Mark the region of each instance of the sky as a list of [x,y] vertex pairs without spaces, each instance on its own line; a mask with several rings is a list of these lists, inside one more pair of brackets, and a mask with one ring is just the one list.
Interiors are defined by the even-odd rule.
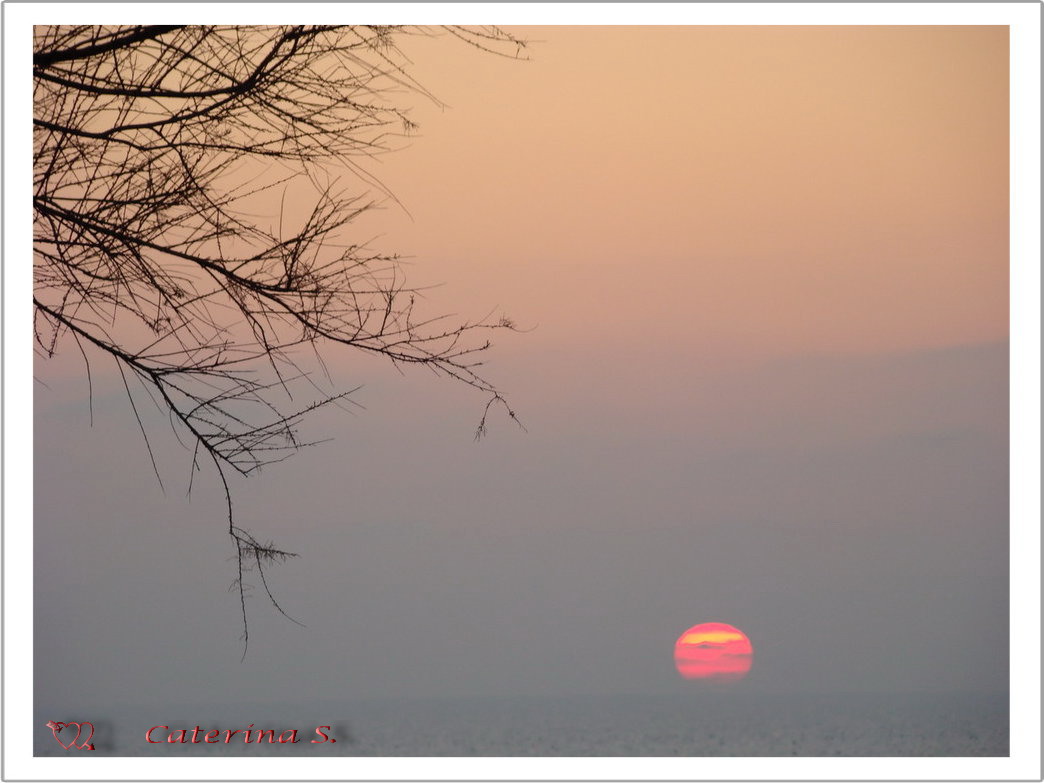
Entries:
[[1008,33],[1005,27],[508,27],[530,43],[524,61],[485,55],[444,37],[402,40],[417,79],[445,105],[408,95],[419,130],[404,147],[366,165],[398,200],[359,220],[359,236],[407,257],[409,282],[428,287],[422,306],[469,319],[505,312],[521,329],[496,338],[486,369],[526,427],[494,415],[487,437],[473,440],[485,398],[419,371],[400,373],[369,357],[326,353],[332,376],[355,393],[358,410],[319,412],[303,430],[328,441],[231,488],[240,525],[301,555],[268,574],[277,599],[305,628],[291,624],[255,595],[250,604],[250,648],[244,662],[222,497],[215,475],[200,475],[186,498],[190,460],[158,414],[146,419],[166,490],[159,487],[118,376],[95,371],[92,411],[76,347],[34,367],[35,632],[38,699],[91,705],[484,695],[674,693],[693,687],[673,670],[674,642],[697,622],[725,622],[744,630],[754,647],[753,670],[735,689],[769,692],[1005,692],[1008,686]]

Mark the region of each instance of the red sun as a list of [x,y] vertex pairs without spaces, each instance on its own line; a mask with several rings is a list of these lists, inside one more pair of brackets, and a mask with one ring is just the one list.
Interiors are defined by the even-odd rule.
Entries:
[[740,680],[748,674],[752,666],[753,648],[749,639],[742,631],[726,623],[710,622],[693,626],[683,633],[676,642],[674,650],[675,665],[680,675],[687,679],[701,679],[724,682]]

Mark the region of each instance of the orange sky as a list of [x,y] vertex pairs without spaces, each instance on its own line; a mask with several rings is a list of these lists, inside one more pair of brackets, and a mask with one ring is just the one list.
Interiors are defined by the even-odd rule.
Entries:
[[[139,648],[131,663],[94,654],[89,678],[74,668],[48,686],[151,692],[246,693],[261,679],[290,694],[329,692],[322,670],[376,693],[529,692],[534,689],[632,692],[676,685],[667,650],[681,628],[707,616],[734,620],[759,643],[759,660],[748,683],[845,690],[1006,688],[1008,674],[995,657],[1008,629],[1008,28],[927,27],[718,27],[510,28],[533,42],[527,63],[477,52],[450,38],[400,40],[419,80],[450,107],[443,111],[418,95],[393,96],[421,126],[409,146],[366,164],[404,204],[366,215],[345,239],[410,257],[408,284],[435,284],[421,314],[510,315],[529,333],[495,337],[487,377],[506,393],[528,429],[521,433],[501,414],[480,445],[471,441],[485,398],[450,383],[332,349],[323,353],[338,389],[360,385],[357,416],[327,409],[303,426],[319,442],[236,494],[236,512],[257,535],[302,552],[303,562],[278,573],[310,634],[258,628],[267,655],[239,668],[235,605],[221,602],[228,580],[221,500],[214,477],[200,476],[191,505],[182,504],[183,485],[161,496],[118,373],[97,361],[90,409],[82,357],[70,342],[53,362],[37,362],[36,469],[43,476],[36,508],[37,573],[53,575],[39,651],[60,650],[72,627],[85,638],[131,638]],[[189,474],[189,460],[151,407],[142,407],[165,476]],[[127,569],[99,569],[90,593],[69,587],[90,564],[107,561],[125,552]],[[917,626],[900,662],[879,655],[879,639]],[[583,652],[609,628],[627,628],[593,662]],[[184,562],[205,570],[185,598]],[[302,186],[287,194],[288,209],[312,206]],[[126,596],[135,594],[147,615],[127,614]],[[206,633],[183,634],[181,615]]]
[[414,221],[393,206],[363,224],[386,234],[380,245],[416,257],[413,281],[447,283],[432,298],[468,315],[498,304],[522,324],[540,327],[526,340],[554,344],[611,341],[613,347],[665,343],[687,355],[888,352],[1003,339],[1007,336],[1008,192],[1008,33],[1005,27],[546,27],[510,29],[532,41],[529,63],[487,56],[445,40],[408,39],[402,44],[423,84],[451,107],[445,113],[415,97],[418,139],[370,167],[409,209]]
[[[349,242],[375,237],[373,248],[408,256],[407,283],[441,286],[428,294],[427,314],[477,318],[502,311],[531,332],[519,338],[501,336],[492,358],[510,366],[521,353],[642,356],[673,367],[807,354],[856,354],[902,352],[1003,340],[1008,335],[1008,33],[1006,27],[672,27],[517,27],[509,31],[531,42],[526,62],[484,54],[447,37],[400,37],[416,78],[447,105],[445,111],[418,94],[392,96],[421,126],[414,139],[379,159],[361,161],[401,202],[361,217]],[[315,204],[312,187],[301,179],[289,190],[287,224]],[[71,351],[58,362],[79,375],[80,358]],[[278,220],[280,188],[272,192],[271,217]]]

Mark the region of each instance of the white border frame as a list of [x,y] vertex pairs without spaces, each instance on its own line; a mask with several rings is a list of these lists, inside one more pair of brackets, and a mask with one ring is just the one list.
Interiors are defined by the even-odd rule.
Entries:
[[930,24],[1011,25],[1011,422],[1011,754],[1010,758],[575,758],[218,758],[37,758],[32,756],[32,646],[24,641],[32,635],[32,458],[26,458],[33,440],[31,320],[31,208],[26,198],[31,171],[31,31],[33,21],[98,24],[126,20],[236,23],[245,7],[233,4],[7,3],[3,5],[4,211],[3,371],[4,375],[4,716],[7,720],[3,751],[5,780],[318,780],[679,779],[841,780],[852,779],[1040,780],[1040,196],[1040,7],[1038,3],[819,3],[481,4],[477,3],[327,4],[250,4],[252,23],[356,21],[376,17],[383,23],[580,24],[729,24],[799,25]]

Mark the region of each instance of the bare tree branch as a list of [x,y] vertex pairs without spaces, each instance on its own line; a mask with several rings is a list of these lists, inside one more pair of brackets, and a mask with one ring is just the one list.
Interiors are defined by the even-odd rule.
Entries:
[[[244,646],[249,642],[244,571],[255,568],[270,603],[289,618],[270,591],[264,567],[295,555],[260,541],[235,522],[226,469],[248,476],[308,445],[296,431],[301,420],[316,409],[345,401],[353,391],[326,390],[300,363],[298,349],[355,349],[403,365],[419,365],[484,393],[487,399],[476,434],[483,434],[491,407],[501,406],[517,421],[502,394],[480,374],[478,356],[491,345],[480,333],[513,328],[506,318],[459,322],[415,313],[416,291],[405,284],[398,258],[347,240],[351,224],[375,203],[365,192],[376,184],[355,160],[384,153],[414,127],[400,101],[403,94],[431,95],[412,77],[394,40],[407,34],[434,35],[440,30],[375,26],[129,26],[41,26],[34,29],[34,331],[39,356],[50,357],[70,337],[84,354],[90,349],[115,359],[158,478],[159,472],[127,375],[136,377],[192,451],[192,476],[206,453],[217,470],[227,499],[227,532],[235,543]],[[479,49],[517,58],[525,44],[496,28],[448,27],[441,31]],[[315,202],[300,228],[284,236],[282,203],[290,182],[310,186]],[[267,198],[272,203],[281,190],[279,214],[257,214]],[[356,182],[357,193],[338,185],[337,170]]]

